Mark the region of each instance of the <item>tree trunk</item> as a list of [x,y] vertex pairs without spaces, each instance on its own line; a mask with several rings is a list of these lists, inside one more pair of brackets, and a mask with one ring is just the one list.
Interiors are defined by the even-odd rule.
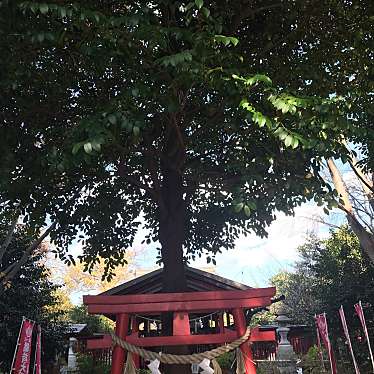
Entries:
[[[187,289],[183,253],[183,244],[185,237],[186,204],[183,198],[183,186],[182,177],[178,170],[164,167],[161,191],[166,210],[160,214],[159,238],[160,238],[162,259],[164,265],[163,274],[163,292],[185,292]],[[162,371],[166,374],[186,374],[191,372],[189,365],[165,365]],[[172,321],[173,313],[164,313],[162,316],[162,326],[163,334],[168,335],[173,335]],[[165,347],[164,352],[176,354],[189,354],[189,350],[187,346],[178,346],[176,347]]]
[[169,168],[164,170],[163,182],[161,189],[162,197],[165,205],[166,211],[161,213],[160,218],[159,239],[160,237],[162,260],[164,265],[163,278],[163,292],[179,292],[186,291],[186,284],[183,253],[183,244],[185,237],[185,228],[186,206],[183,196],[183,190],[182,177],[178,171]]
[[347,189],[340,172],[337,167],[335,163],[332,159],[328,159],[327,162],[330,174],[332,178],[333,183],[343,202],[339,207],[345,212],[347,217],[348,223],[355,234],[358,238],[362,249],[368,256],[373,263],[374,261],[374,236],[369,232],[365,228],[356,217],[353,207],[351,203]]

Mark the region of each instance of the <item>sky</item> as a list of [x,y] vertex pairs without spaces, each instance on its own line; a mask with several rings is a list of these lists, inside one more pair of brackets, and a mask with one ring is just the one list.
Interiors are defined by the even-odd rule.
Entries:
[[[216,274],[253,287],[264,287],[269,286],[271,277],[283,270],[292,271],[294,265],[298,258],[297,248],[305,242],[308,234],[313,233],[322,238],[327,237],[329,230],[329,226],[318,221],[318,218],[324,217],[323,208],[309,202],[295,209],[295,216],[289,216],[279,213],[268,229],[268,238],[262,238],[252,235],[239,237],[235,244],[235,248],[216,255],[217,264],[213,270]],[[128,279],[117,280],[113,286],[150,271],[157,269],[156,260],[157,253],[155,244],[145,245],[141,243],[145,235],[145,230],[140,230],[136,236],[133,248],[138,254],[132,267],[132,273]],[[207,268],[212,269],[212,264],[208,264],[203,256],[189,265],[201,269]],[[74,304],[80,304],[83,292],[78,292],[70,297]],[[339,225],[342,221],[342,215],[329,216],[329,221]],[[81,249],[80,243],[73,243],[71,254],[78,255]],[[89,294],[97,294],[99,290],[90,290]]]
[[[267,239],[258,237],[254,234],[246,237],[242,236],[236,241],[234,249],[226,251],[217,255],[216,259],[217,265],[215,270],[216,274],[251,286],[262,287],[269,285],[269,281],[272,276],[283,270],[292,270],[293,265],[298,258],[297,247],[304,243],[308,233],[312,232],[321,237],[327,236],[329,230],[329,226],[316,222],[316,217],[323,215],[322,208],[311,203],[307,203],[295,209],[295,216],[289,216],[279,213],[276,220],[269,226]],[[148,247],[144,247],[140,255],[137,260],[138,266],[151,270],[156,268],[155,263],[156,251],[152,245]],[[190,266],[201,268],[207,267],[206,259],[203,257],[190,264]],[[142,247],[141,242],[144,236],[144,232],[140,231],[135,240],[134,247]]]

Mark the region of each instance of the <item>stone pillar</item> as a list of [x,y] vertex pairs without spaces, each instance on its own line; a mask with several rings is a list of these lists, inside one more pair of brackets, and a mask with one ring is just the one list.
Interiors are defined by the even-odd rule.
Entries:
[[68,371],[75,372],[77,369],[76,356],[75,351],[77,343],[77,339],[74,337],[70,337],[69,339],[69,343],[68,360],[67,367]]
[[288,334],[290,330],[289,325],[291,320],[286,314],[284,307],[283,307],[278,311],[276,321],[278,325],[277,332],[279,334],[280,340],[278,345],[278,349],[276,357],[277,362],[279,370],[281,374],[294,374],[298,373],[296,366],[297,358],[292,346],[288,339]]

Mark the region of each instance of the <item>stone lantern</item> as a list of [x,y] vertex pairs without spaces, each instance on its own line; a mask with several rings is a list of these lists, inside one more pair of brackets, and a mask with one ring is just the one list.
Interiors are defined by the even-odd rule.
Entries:
[[297,357],[295,353],[291,344],[288,339],[288,334],[290,330],[289,325],[292,320],[288,317],[285,309],[283,305],[282,305],[277,314],[276,321],[278,325],[277,332],[279,334],[280,340],[278,345],[278,349],[277,353],[276,358],[278,362],[278,367],[281,374],[293,374],[298,372],[296,367]]

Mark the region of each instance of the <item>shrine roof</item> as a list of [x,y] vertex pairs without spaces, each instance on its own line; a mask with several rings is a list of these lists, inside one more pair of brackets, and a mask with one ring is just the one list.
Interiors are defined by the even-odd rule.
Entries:
[[[251,289],[251,287],[241,283],[233,281],[209,272],[186,266],[187,291],[203,291],[226,290],[246,290]],[[162,273],[163,269],[158,269],[117,286],[102,293],[99,295],[117,295],[140,294],[157,293],[162,292]]]

